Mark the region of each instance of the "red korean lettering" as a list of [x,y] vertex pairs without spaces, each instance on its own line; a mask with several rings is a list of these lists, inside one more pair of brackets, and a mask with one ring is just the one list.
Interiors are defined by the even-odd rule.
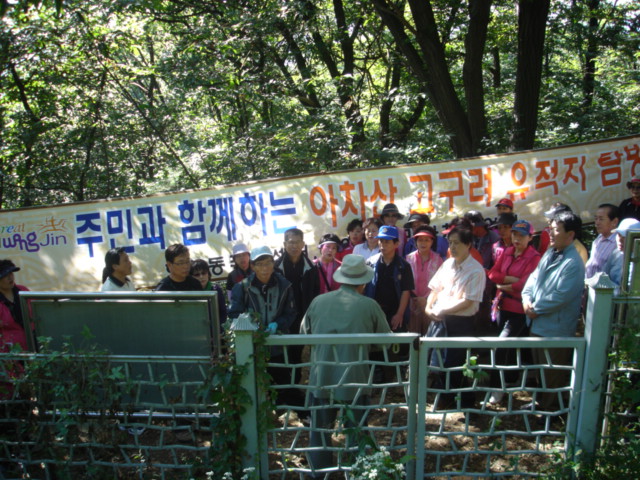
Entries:
[[612,152],[602,152],[597,162],[601,169],[601,185],[605,187],[617,185],[621,183],[622,176],[621,161],[621,154],[617,151]]
[[[332,226],[337,228],[337,218],[336,213],[337,199],[335,198],[333,185],[329,185],[328,190],[329,194],[327,199],[327,194],[321,186],[314,186],[310,192],[310,206],[312,210],[317,216],[321,216],[325,215],[327,211],[328,206],[331,214]],[[316,200],[320,200],[320,205],[319,207]]]
[[422,212],[429,212],[429,213],[434,211],[433,202],[433,187],[431,174],[425,174],[423,175],[413,175],[409,177],[410,183],[418,183],[422,182],[426,183],[426,199],[427,203],[426,207],[422,205],[422,201],[425,196],[422,191],[418,192],[418,206],[413,210],[418,210]]
[[535,162],[535,167],[539,170],[535,180],[535,189],[538,190],[552,186],[554,194],[558,195],[558,186],[556,181],[558,173],[558,159],[552,160],[541,160]]
[[338,187],[340,191],[345,203],[340,215],[343,219],[350,211],[357,216],[358,212],[353,202],[351,193],[356,189],[356,186],[348,181],[346,181]]
[[367,195],[365,194],[364,189],[364,185],[362,181],[361,181],[359,182],[358,183],[358,189],[360,200],[360,217],[364,219],[365,217],[366,219],[366,205],[369,199]]
[[[479,202],[484,200],[487,207],[490,207],[492,202],[492,175],[491,168],[487,168],[485,172],[480,168],[478,169],[472,169],[468,170],[469,177],[476,177],[477,179],[469,183],[469,195],[468,197],[470,202]],[[481,193],[476,193],[476,189],[482,189]]]
[[[565,185],[570,181],[574,182],[579,185],[580,185],[581,191],[586,191],[586,176],[584,168],[586,161],[586,156],[583,155],[579,157],[568,157],[563,159],[563,163],[567,168],[567,169],[562,181],[563,185]],[[575,174],[577,169],[577,175]]]
[[462,178],[462,171],[454,171],[452,172],[440,172],[438,175],[440,180],[455,179],[457,180],[458,187],[455,189],[440,192],[439,195],[441,197],[445,197],[449,199],[449,205],[448,212],[452,212],[454,209],[454,198],[458,196],[463,196],[464,192]]
[[526,167],[523,163],[519,162],[515,162],[512,166],[511,171],[511,178],[513,185],[517,188],[510,189],[507,193],[511,200],[515,200],[515,195],[519,195],[522,200],[526,199],[526,196],[529,191],[529,187],[524,185],[527,179],[527,171]]
[[[380,184],[380,180],[376,179],[374,181],[374,187],[373,192],[370,197],[370,201],[374,203],[379,200],[385,203],[393,203],[394,201],[395,195],[398,191],[393,182],[393,178],[388,178],[389,193],[385,194]],[[373,214],[377,216],[377,207],[374,206],[373,210]]]
[[640,163],[640,147],[636,144],[624,147],[625,157],[626,155],[626,161],[630,161],[633,162],[631,168],[631,177],[634,177],[640,174],[640,172],[636,173],[636,168]]

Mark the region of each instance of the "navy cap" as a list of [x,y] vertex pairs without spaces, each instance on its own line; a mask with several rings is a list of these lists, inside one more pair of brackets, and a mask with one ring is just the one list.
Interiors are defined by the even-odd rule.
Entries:
[[9,274],[20,270],[20,268],[15,265],[11,260],[0,260],[0,278],[3,278]]

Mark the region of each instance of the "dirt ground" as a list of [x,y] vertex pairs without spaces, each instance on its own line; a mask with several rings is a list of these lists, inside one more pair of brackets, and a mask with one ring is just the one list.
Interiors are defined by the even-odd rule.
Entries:
[[[545,418],[540,416],[519,414],[496,416],[500,413],[506,413],[506,397],[502,405],[487,407],[487,413],[474,415],[467,421],[464,413],[452,411],[445,413],[429,413],[425,415],[426,432],[424,441],[425,455],[425,474],[432,478],[446,478],[434,474],[439,459],[439,471],[477,473],[485,472],[488,466],[490,473],[514,472],[509,478],[523,478],[513,470],[517,461],[517,472],[539,472],[549,464],[549,454],[563,444],[564,421],[562,417],[550,417],[549,425],[552,435],[543,435]],[[285,470],[295,468],[309,468],[305,456],[291,453],[284,456],[272,452],[270,456],[270,470],[282,472],[270,477],[287,480],[300,479],[300,473]],[[281,427],[286,422],[291,429],[278,435],[278,447],[283,448],[287,445],[303,449],[308,445],[308,435],[298,430],[304,426],[295,415],[283,415],[278,419]],[[398,434],[388,430],[376,430],[374,435],[378,445],[404,444],[406,440],[404,432]],[[377,429],[388,426],[390,413],[387,408],[376,408],[370,413],[368,425]],[[406,425],[407,413],[406,407],[393,411],[393,425]],[[525,392],[514,392],[512,403],[514,407],[529,402],[532,398]],[[404,394],[399,390],[389,394],[386,403],[404,402]],[[344,445],[345,439],[343,435],[333,435],[333,445]],[[406,452],[402,449],[391,452],[394,458],[401,458]],[[328,479],[344,479],[344,473],[335,472]],[[427,412],[433,409],[433,403],[427,402]],[[481,450],[487,454],[469,453],[473,450]],[[456,475],[448,478],[472,478],[462,475]]]

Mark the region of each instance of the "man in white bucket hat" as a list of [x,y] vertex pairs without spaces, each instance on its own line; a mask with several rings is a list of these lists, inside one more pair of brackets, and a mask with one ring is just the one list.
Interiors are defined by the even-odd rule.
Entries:
[[[366,410],[357,407],[369,404],[369,388],[344,386],[327,388],[332,386],[350,384],[368,384],[370,375],[370,366],[362,360],[368,360],[368,351],[366,346],[350,344],[340,345],[324,344],[312,347],[309,385],[318,388],[312,390],[312,404],[315,408],[311,410],[312,424],[310,447],[325,447],[309,453],[309,461],[317,478],[324,478],[324,474],[316,471],[334,466],[333,452],[328,449],[331,445],[331,430],[340,408],[346,404],[352,406],[356,424],[359,423]],[[376,301],[363,295],[365,285],[373,278],[374,270],[365,264],[364,258],[358,255],[349,254],[344,257],[342,265],[334,273],[333,279],[341,285],[339,289],[316,297],[310,305],[303,319],[300,332],[304,334],[344,334],[367,333],[391,333],[386,317]],[[316,429],[328,429],[321,433]]]

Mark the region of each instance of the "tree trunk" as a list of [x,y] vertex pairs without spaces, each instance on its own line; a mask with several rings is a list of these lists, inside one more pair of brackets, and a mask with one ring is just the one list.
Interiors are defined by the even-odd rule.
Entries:
[[394,102],[391,94],[400,86],[400,74],[401,68],[397,53],[393,52],[391,58],[391,64],[387,73],[386,87],[385,89],[387,93],[386,98],[381,102],[379,117],[380,121],[379,136],[380,145],[384,148],[389,148],[393,143],[391,129],[391,114]]
[[422,0],[409,0],[410,7],[415,25],[416,41],[419,47],[419,51],[414,47],[405,30],[405,22],[402,11],[397,11],[385,0],[373,0],[374,6],[382,21],[393,36],[398,49],[404,56],[408,66],[423,86],[445,130],[448,134],[451,147],[456,157],[461,158],[475,155],[471,131],[465,111],[456,93],[446,62],[444,47],[439,37],[436,23],[430,2]]
[[493,61],[493,65],[490,69],[492,76],[493,81],[492,84],[494,88],[501,88],[501,68],[500,55],[499,48],[496,46],[491,49],[491,52]]
[[[364,122],[357,97],[354,93],[355,87],[354,73],[355,64],[354,40],[362,20],[358,19],[351,23],[355,24],[354,32],[350,34],[342,0],[332,0],[337,31],[336,37],[340,43],[342,66],[342,71],[338,68],[338,63],[331,49],[320,32],[313,24],[314,17],[317,11],[315,4],[310,0],[304,0],[303,5],[303,19],[307,22],[314,45],[319,58],[327,68],[330,75],[337,83],[337,92],[348,126],[352,132],[351,145],[355,147],[365,141]],[[303,79],[312,77],[306,66],[306,62],[292,32],[281,22],[278,27],[285,39],[290,50],[294,55],[296,66]],[[314,103],[320,103],[315,98]]]
[[84,201],[87,176],[91,170],[93,159],[93,152],[96,142],[96,135],[100,122],[102,102],[102,97],[107,79],[107,68],[105,67],[102,72],[96,99],[92,106],[89,125],[87,129],[87,133],[83,136],[86,140],[85,149],[85,161],[75,189],[75,201]]
[[271,51],[274,60],[283,74],[289,86],[308,113],[313,114],[315,109],[319,108],[321,105],[312,82],[313,74],[294,36],[283,21],[278,21],[276,25],[278,29],[283,36],[291,53],[292,53],[296,67],[302,79],[302,88],[298,88],[294,80],[287,67],[286,62],[278,53],[275,49]]
[[33,161],[33,148],[40,133],[42,125],[42,120],[35,112],[32,108],[28,98],[25,85],[14,65],[11,61],[9,67],[19,95],[20,100],[28,118],[29,131],[25,133],[24,137],[25,159],[24,170],[25,172],[23,185],[21,207],[28,207],[33,205],[32,192],[34,182],[33,171],[34,162]]
[[583,91],[584,95],[583,104],[583,109],[586,114],[592,106],[595,87],[596,63],[596,59],[598,55],[597,48],[598,48],[597,41],[598,19],[596,13],[600,5],[600,0],[588,0],[589,14],[589,24],[587,32],[587,43],[585,55],[585,61],[583,77]]
[[355,69],[354,36],[359,32],[360,18],[355,22],[357,26],[354,30],[353,34],[350,34],[342,0],[333,0],[334,11],[338,33],[338,37],[341,49],[343,60],[343,68],[338,89],[339,95],[346,115],[347,123],[352,131],[352,146],[356,146],[364,142],[366,138],[364,131],[364,120],[362,116],[359,103],[355,93],[355,78],[354,80]]
[[487,29],[490,18],[491,0],[470,0],[469,5],[469,29],[465,39],[465,59],[463,69],[463,77],[468,116],[471,133],[473,151],[479,153],[483,152],[482,146],[487,136],[487,125],[485,111],[482,64],[487,35]]
[[396,131],[392,131],[391,124],[391,114],[393,106],[395,102],[391,96],[393,92],[400,87],[401,73],[402,66],[398,54],[393,53],[391,62],[390,71],[387,75],[388,79],[386,85],[387,98],[381,104],[379,116],[380,120],[379,141],[382,148],[387,148],[404,144],[410,132],[419,120],[426,105],[425,95],[421,95],[418,99],[416,105],[408,118],[404,118],[399,115],[397,120],[403,126]]
[[550,4],[550,0],[520,0],[518,16],[518,37],[517,68],[515,92],[514,119],[514,127],[511,140],[511,147],[514,151],[533,149],[535,137],[537,125],[539,97],[541,84],[542,65],[546,27]]

